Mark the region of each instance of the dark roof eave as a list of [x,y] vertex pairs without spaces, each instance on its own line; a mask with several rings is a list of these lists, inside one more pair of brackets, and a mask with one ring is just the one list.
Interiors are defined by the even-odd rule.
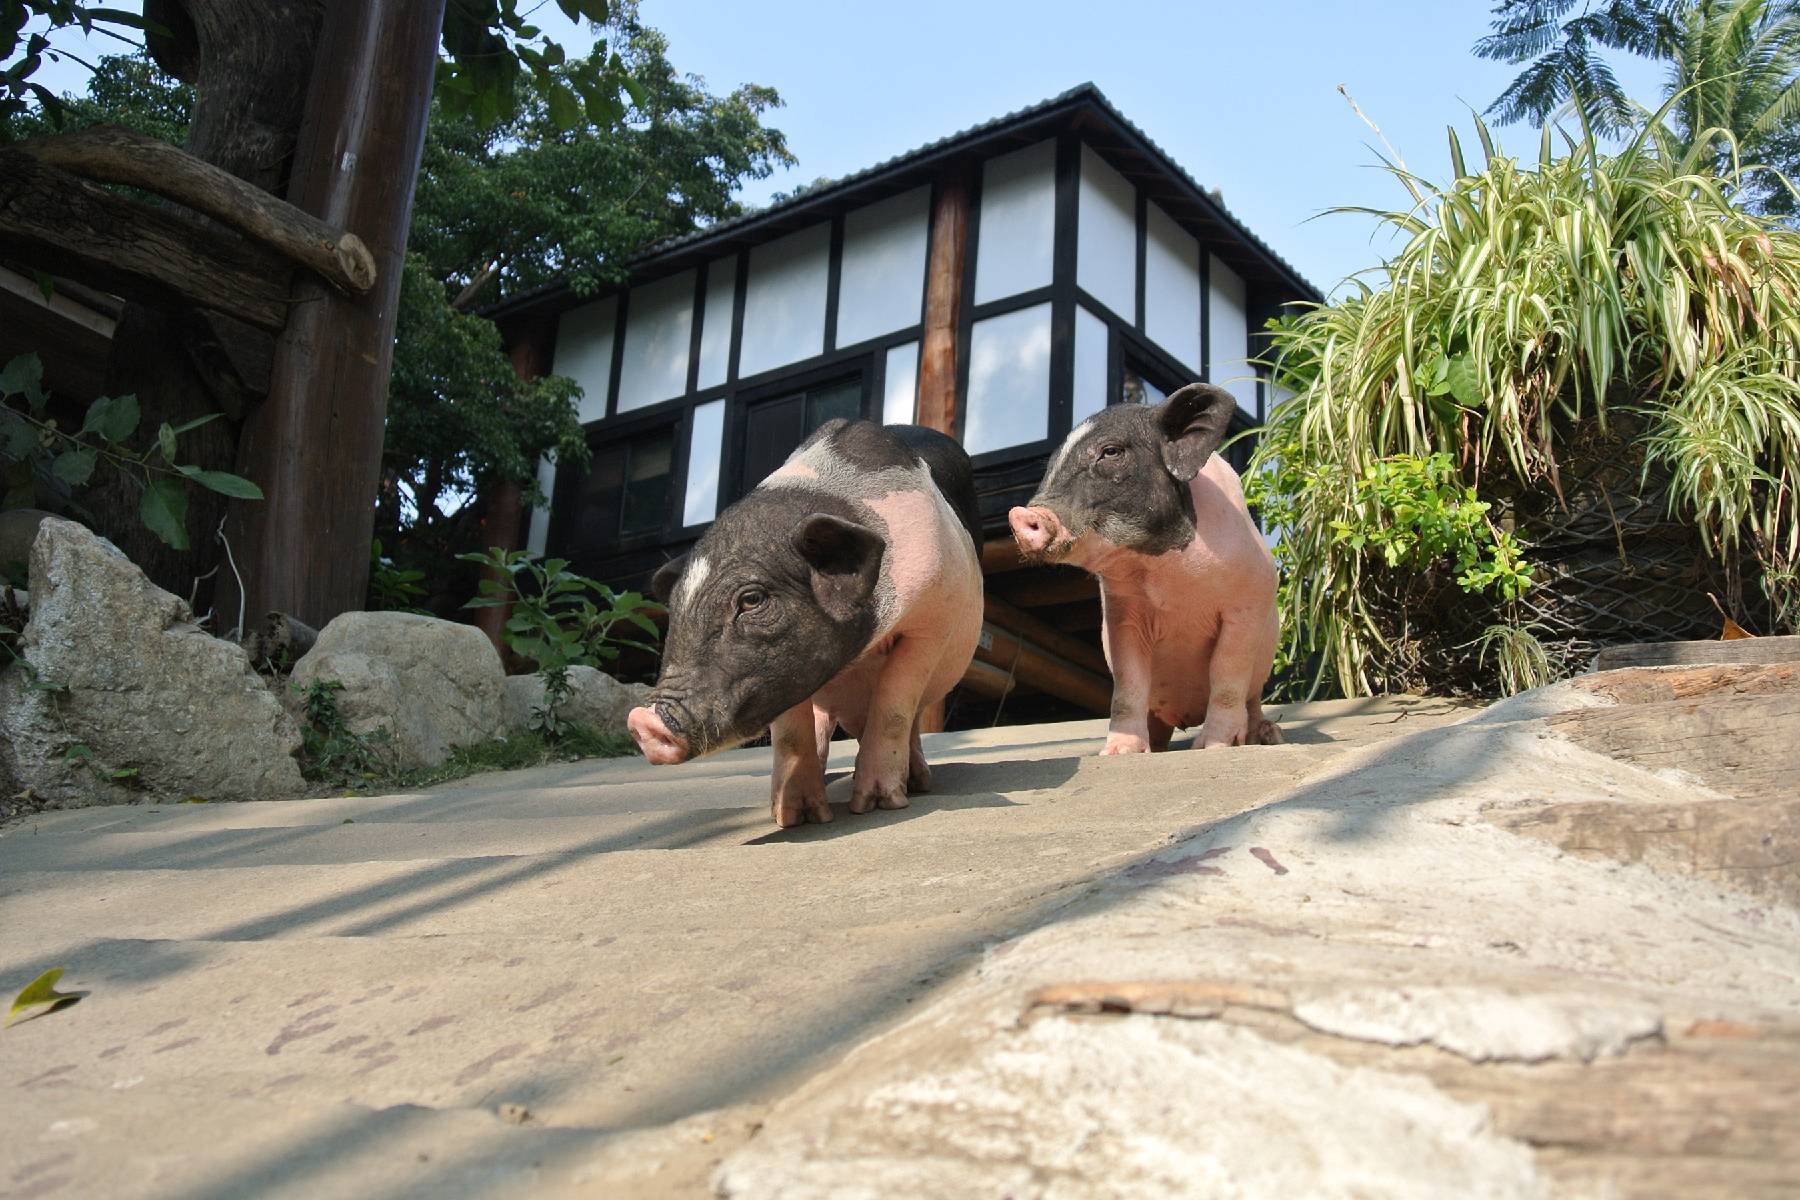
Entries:
[[[1097,114],[1121,137],[1183,186],[1188,201],[1198,208],[1208,222],[1224,228],[1249,250],[1263,267],[1301,297],[1322,300],[1320,291],[1255,235],[1121,112],[1091,83],[1085,83],[1048,100],[966,129],[789,199],[647,247],[625,265],[634,274],[653,263],[678,268],[689,261],[712,257],[725,246],[750,240],[769,226],[802,226],[835,213],[849,197],[904,178],[921,175],[945,161],[966,154],[988,142],[1061,120],[1086,108]],[[578,298],[564,279],[557,279],[477,311],[498,322],[522,317],[540,310],[558,312],[606,292]]]

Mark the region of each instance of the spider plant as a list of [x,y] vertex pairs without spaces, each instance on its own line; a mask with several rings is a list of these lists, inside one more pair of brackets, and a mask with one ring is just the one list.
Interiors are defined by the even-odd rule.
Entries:
[[1332,681],[1348,695],[1368,692],[1380,677],[1369,663],[1391,647],[1363,589],[1376,564],[1361,540],[1343,537],[1344,525],[1389,520],[1358,485],[1375,464],[1398,455],[1450,454],[1462,479],[1486,496],[1540,490],[1561,497],[1560,456],[1578,435],[1614,427],[1633,440],[1648,472],[1668,472],[1672,507],[1714,556],[1755,555],[1772,610],[1791,624],[1796,605],[1789,594],[1800,557],[1800,234],[1738,206],[1749,170],[1731,153],[1724,169],[1707,150],[1731,135],[1679,141],[1667,131],[1664,106],[1621,151],[1605,154],[1590,129],[1579,141],[1544,130],[1535,165],[1503,155],[1478,119],[1482,161],[1469,170],[1454,128],[1449,134],[1454,180],[1440,187],[1389,164],[1414,203],[1406,209],[1372,213],[1405,240],[1390,262],[1352,282],[1351,295],[1275,323],[1270,362],[1277,382],[1295,394],[1274,409],[1251,468],[1251,493],[1282,528],[1284,651],[1290,662],[1315,662],[1312,687]]

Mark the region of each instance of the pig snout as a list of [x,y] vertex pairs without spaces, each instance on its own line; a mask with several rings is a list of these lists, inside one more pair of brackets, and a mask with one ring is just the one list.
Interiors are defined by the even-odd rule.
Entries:
[[1040,506],[1014,506],[1007,517],[1016,542],[1025,554],[1035,556],[1047,555],[1064,537],[1064,531],[1060,521],[1049,508]]
[[635,707],[629,713],[627,719],[628,731],[642,753],[649,762],[656,765],[680,764],[690,756],[686,739],[670,730],[663,717],[653,707]]

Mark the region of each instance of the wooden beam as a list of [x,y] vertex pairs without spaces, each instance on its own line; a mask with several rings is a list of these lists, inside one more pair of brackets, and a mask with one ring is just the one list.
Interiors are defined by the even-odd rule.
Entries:
[[969,665],[958,686],[975,695],[990,700],[1000,700],[1013,691],[1018,682],[1006,671],[979,660],[973,660]]
[[73,278],[121,296],[165,308],[193,307],[220,312],[272,333],[285,326],[289,312],[289,269],[281,259],[231,233],[109,191],[15,149],[0,149],[0,255],[32,268]]
[[1098,586],[1094,578],[1085,573],[1066,568],[1061,570],[1034,572],[1030,575],[1020,574],[1007,578],[1003,586],[990,589],[1017,607],[1032,609],[1098,598]]
[[987,540],[981,548],[981,565],[984,576],[1016,570],[1025,565],[1016,543],[1011,536]]
[[1100,715],[1109,714],[1111,704],[1111,680],[1084,669],[992,624],[984,624],[982,642],[977,648],[975,658],[1007,672],[1019,681]]
[[988,622],[1028,640],[1076,665],[1103,677],[1110,678],[1110,667],[1100,649],[1055,628],[1039,618],[1017,608],[998,597],[989,595],[984,600],[984,614]]
[[964,298],[962,294],[971,208],[972,168],[967,162],[948,165],[937,181],[932,218],[916,423],[955,436],[959,417],[957,389],[957,341]]
[[277,345],[269,396],[245,420],[239,445],[240,471],[263,487],[265,502],[233,504],[238,565],[244,569],[249,611],[284,611],[318,627],[365,601],[403,257],[425,132],[446,0],[342,0],[327,5],[288,190],[288,201],[333,225],[359,230],[377,264],[377,284],[367,294],[347,297],[310,278],[300,282],[297,310]]
[[367,248],[356,235],[336,228],[261,189],[166,142],[113,125],[101,125],[78,131],[19,143],[17,148],[42,162],[91,180],[132,186],[175,201],[231,227],[346,292],[365,293],[375,284],[376,266]]

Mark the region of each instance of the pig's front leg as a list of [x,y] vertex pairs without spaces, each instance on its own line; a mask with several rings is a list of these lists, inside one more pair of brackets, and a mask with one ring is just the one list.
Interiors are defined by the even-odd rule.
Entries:
[[1107,741],[1101,755],[1115,755],[1150,752],[1153,748],[1149,709],[1152,683],[1152,655],[1149,640],[1135,616],[1133,606],[1112,596],[1104,596],[1103,646],[1113,675],[1113,685]]
[[908,806],[908,775],[921,697],[942,653],[942,642],[902,636],[894,645],[883,666],[870,701],[856,761],[850,811],[864,814],[873,808],[896,809]]
[[831,822],[833,814],[826,797],[823,763],[820,757],[814,706],[807,700],[781,714],[770,727],[774,759],[772,778],[772,815],[776,824],[784,828],[797,825],[808,819],[820,823]]
[[1257,700],[1267,674],[1268,650],[1264,634],[1255,621],[1242,616],[1227,616],[1223,622],[1208,665],[1209,695],[1205,720],[1199,743],[1203,748],[1246,744],[1250,734],[1249,705],[1254,690]]

